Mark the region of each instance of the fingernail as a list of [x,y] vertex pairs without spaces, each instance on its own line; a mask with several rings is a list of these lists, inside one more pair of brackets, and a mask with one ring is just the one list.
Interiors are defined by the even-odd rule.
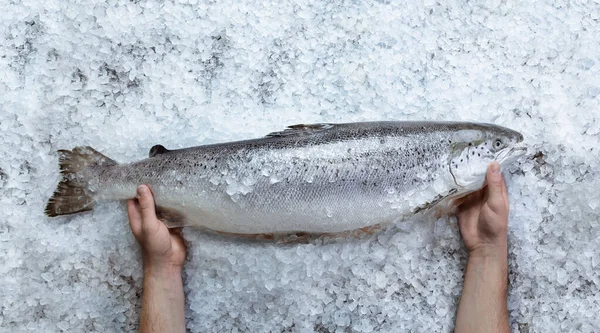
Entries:
[[499,174],[500,172],[500,166],[497,162],[493,162],[495,163],[492,163],[491,168],[491,172],[494,174]]
[[139,185],[137,189],[137,191],[139,195],[143,195],[147,194],[147,187],[143,185]]

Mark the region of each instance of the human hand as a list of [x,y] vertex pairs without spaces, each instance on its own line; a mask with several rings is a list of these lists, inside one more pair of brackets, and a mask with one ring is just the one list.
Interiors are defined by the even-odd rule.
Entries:
[[507,233],[509,206],[507,192],[498,162],[493,162],[488,168],[486,176],[486,181],[487,185],[481,190],[468,195],[460,205],[457,217],[458,223],[462,238],[470,256],[494,256],[498,254],[506,256],[507,248]]
[[186,249],[182,234],[182,228],[167,228],[165,224],[156,217],[154,198],[148,186],[144,185],[140,185],[137,190],[138,195],[138,199],[132,199],[128,200],[128,212],[130,227],[136,239],[143,249],[143,253],[144,269],[176,269],[181,270],[185,260],[186,254]]

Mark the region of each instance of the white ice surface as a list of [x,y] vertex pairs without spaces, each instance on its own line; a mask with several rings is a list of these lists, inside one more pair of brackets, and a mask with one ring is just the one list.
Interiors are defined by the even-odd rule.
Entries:
[[[129,332],[137,327],[141,278],[140,251],[129,230],[122,203],[100,204],[92,213],[56,219],[45,218],[43,208],[59,179],[56,150],[87,144],[123,163],[144,158],[152,145],[160,143],[170,148],[257,137],[295,123],[383,120],[472,120],[497,123],[523,132],[532,152],[521,164],[505,171],[512,208],[509,228],[510,274],[509,303],[511,328],[516,332],[600,332],[600,41],[600,4],[596,1],[348,1],[181,1],[102,1],[28,0],[0,2],[0,332]],[[454,219],[425,221],[414,219],[362,240],[288,245],[243,242],[185,230],[190,249],[185,270],[187,328],[192,332],[444,332],[452,330],[466,258]]]

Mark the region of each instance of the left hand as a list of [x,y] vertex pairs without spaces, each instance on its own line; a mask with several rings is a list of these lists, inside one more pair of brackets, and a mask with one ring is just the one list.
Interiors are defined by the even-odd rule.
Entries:
[[140,185],[137,190],[138,199],[132,199],[128,200],[128,212],[130,227],[136,239],[143,249],[144,268],[161,269],[168,268],[182,269],[186,256],[186,248],[182,234],[182,228],[167,228],[165,224],[156,217],[154,198],[150,189],[147,185]]

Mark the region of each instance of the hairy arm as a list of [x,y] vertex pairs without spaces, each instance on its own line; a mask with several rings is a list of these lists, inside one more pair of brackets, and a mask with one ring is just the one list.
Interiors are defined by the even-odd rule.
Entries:
[[509,325],[507,305],[508,272],[507,245],[507,232],[509,205],[506,188],[498,164],[494,162],[489,168],[486,176],[487,186],[481,191],[471,194],[459,208],[458,220],[462,237],[468,252],[468,259],[462,293],[457,314],[455,332],[459,333],[482,332],[509,332]]
[[493,254],[471,254],[467,264],[463,289],[457,315],[455,333],[475,332],[509,332],[509,325],[507,307],[507,261],[506,252]]
[[144,333],[155,332],[186,332],[183,284],[181,274],[186,255],[186,251],[181,229],[169,229],[156,217],[154,200],[150,189],[143,184],[138,189],[138,200],[128,200],[128,210],[130,226],[135,237],[143,249],[143,269],[144,273],[142,303],[142,310],[140,318],[140,332]]
[[185,332],[184,300],[183,283],[182,285],[181,271],[177,269],[166,269],[144,268],[142,310],[140,318],[140,332]]

